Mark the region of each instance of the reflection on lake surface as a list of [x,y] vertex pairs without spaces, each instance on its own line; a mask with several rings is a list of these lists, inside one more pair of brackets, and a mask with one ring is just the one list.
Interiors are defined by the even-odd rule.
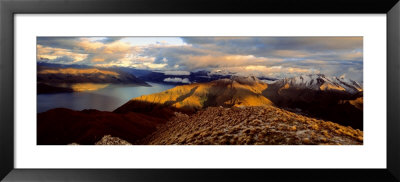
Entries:
[[[55,108],[67,108],[75,110],[91,109],[95,109],[103,111],[112,111],[125,103],[131,99],[142,95],[146,95],[163,91],[175,87],[172,85],[161,84],[155,83],[149,83],[153,87],[149,87],[133,85],[110,84],[101,89],[89,91],[68,93],[46,94],[41,94],[37,95],[37,113],[48,111],[47,110]],[[89,90],[91,89],[86,89],[87,85],[86,84],[83,88],[82,85],[77,85],[84,90]]]
[[86,91],[93,91],[105,88],[106,87],[110,85],[108,84],[101,84],[85,83],[77,83],[79,84],[74,84],[70,87],[75,91],[79,91],[77,92]]

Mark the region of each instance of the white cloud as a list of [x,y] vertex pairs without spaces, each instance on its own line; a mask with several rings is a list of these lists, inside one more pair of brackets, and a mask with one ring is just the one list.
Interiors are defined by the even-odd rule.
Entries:
[[166,78],[165,77],[164,82],[168,82],[181,83],[191,83],[189,79],[187,78],[182,78],[184,79],[180,78],[174,77],[176,78]]
[[190,75],[190,72],[188,71],[166,71],[165,70],[164,75]]
[[259,80],[261,81],[268,84],[272,84],[276,82],[276,80]]
[[147,63],[143,63],[143,65],[150,69],[160,69],[165,67],[166,66],[168,65],[166,64],[161,64]]

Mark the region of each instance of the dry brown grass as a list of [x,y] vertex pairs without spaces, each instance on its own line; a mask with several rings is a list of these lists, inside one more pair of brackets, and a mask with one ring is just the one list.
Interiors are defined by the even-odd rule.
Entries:
[[151,144],[155,145],[176,144],[181,145],[185,144],[194,145],[279,145],[317,144],[338,145],[359,145],[363,143],[363,132],[349,127],[342,126],[332,122],[314,119],[271,106],[264,107],[235,107],[231,108],[213,107],[208,108],[189,116],[181,113],[175,113],[176,116],[164,125],[158,128],[158,130],[136,144]]

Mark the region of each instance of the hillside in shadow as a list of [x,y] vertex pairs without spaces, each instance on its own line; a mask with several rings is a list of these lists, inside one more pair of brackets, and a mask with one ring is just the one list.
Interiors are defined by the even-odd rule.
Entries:
[[355,94],[350,94],[345,92],[329,91],[317,91],[309,89],[301,89],[291,88],[283,89],[274,85],[270,85],[262,94],[273,102],[276,106],[308,116],[336,122],[342,125],[351,127],[363,130],[363,113],[362,92]]
[[147,111],[143,110],[139,112],[115,113],[111,112],[92,110],[74,111],[69,109],[60,108],[47,111],[48,112],[39,113],[37,119],[37,145],[63,145],[72,143],[85,144],[93,144],[101,139],[104,135],[110,135],[121,138],[131,143],[133,143],[142,138],[155,131],[157,126],[164,123],[173,116],[173,112],[167,108],[156,110]]

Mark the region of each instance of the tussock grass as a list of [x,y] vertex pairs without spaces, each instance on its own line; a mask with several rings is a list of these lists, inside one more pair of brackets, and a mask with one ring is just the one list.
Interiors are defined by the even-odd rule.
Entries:
[[210,107],[200,111],[192,115],[188,115],[176,112],[173,118],[158,130],[139,142],[139,144],[174,144],[183,145],[187,144],[196,145],[306,145],[313,144],[336,145],[359,145],[363,143],[363,132],[328,121],[319,120],[300,115],[272,106],[261,107],[253,106],[247,107],[234,107],[230,108],[216,107]]

